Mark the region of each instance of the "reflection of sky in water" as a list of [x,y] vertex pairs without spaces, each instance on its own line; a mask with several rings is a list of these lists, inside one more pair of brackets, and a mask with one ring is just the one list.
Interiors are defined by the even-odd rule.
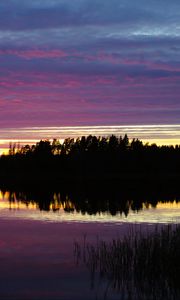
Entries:
[[[33,201],[27,204],[16,200],[16,196],[12,202],[8,201],[10,195],[7,191],[4,195],[0,192],[0,260],[1,264],[0,281],[0,299],[37,300],[60,300],[85,300],[104,299],[104,294],[109,284],[106,280],[101,280],[99,277],[92,288],[89,272],[83,264],[79,264],[77,267],[73,253],[74,245],[74,241],[78,241],[82,246],[86,235],[88,242],[97,243],[97,237],[107,241],[123,236],[130,230],[152,231],[155,225],[146,223],[180,222],[180,204],[172,203],[159,203],[155,209],[150,205],[144,204],[143,209],[138,212],[129,211],[128,217],[118,214],[114,216],[107,213],[96,214],[91,216],[87,214],[83,215],[76,212],[65,212],[62,203],[56,202],[50,206],[49,212],[39,210],[38,205]],[[120,293],[110,287],[107,299],[122,299]],[[68,205],[73,208],[73,205],[69,200]],[[140,223],[132,225],[133,222]],[[38,220],[43,222],[34,222]]]
[[[110,213],[106,212],[98,213],[95,215],[90,215],[87,213],[82,214],[82,213],[76,211],[68,212],[64,211],[64,208],[62,204],[58,205],[57,208],[52,205],[51,204],[50,211],[40,211],[37,204],[32,202],[27,204],[19,201],[9,202],[8,200],[9,194],[7,191],[4,196],[0,192],[0,217],[7,219],[13,218],[22,219],[37,220],[55,222],[89,222],[122,223],[144,223],[142,222],[151,223],[180,223],[180,203],[176,203],[176,201],[163,203],[159,202],[155,208],[150,205],[143,204],[143,208],[137,212],[130,209],[127,217],[123,214],[118,213],[112,216]],[[68,206],[73,208],[73,203],[72,205],[70,201]]]

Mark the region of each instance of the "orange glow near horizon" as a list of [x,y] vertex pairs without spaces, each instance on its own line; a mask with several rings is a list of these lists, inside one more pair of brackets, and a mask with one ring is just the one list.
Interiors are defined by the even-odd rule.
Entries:
[[83,136],[93,135],[100,136],[111,136],[109,135],[124,136],[126,133],[130,139],[137,138],[143,141],[144,145],[146,143],[152,144],[154,143],[159,146],[166,145],[180,145],[180,124],[174,124],[172,125],[134,125],[100,126],[73,126],[51,127],[34,127],[12,128],[8,128],[0,129],[0,154],[7,154],[9,149],[9,144],[12,143],[20,144],[20,146],[28,144],[31,145],[35,144],[41,140],[48,139],[52,141],[54,138],[58,139],[62,143],[65,138],[75,138]]
[[[154,144],[156,144],[158,146],[164,146],[162,145],[173,146],[180,145],[180,140],[172,139],[153,139],[141,139],[143,143],[144,144],[148,143],[149,145]],[[33,143],[32,140],[26,140],[26,143],[25,143],[21,140],[11,140],[7,142],[9,142],[7,146],[8,147],[4,147],[4,140],[0,140],[0,151],[0,155],[7,155],[9,152],[9,148],[8,146],[10,142],[18,144],[19,142],[21,146],[23,146],[27,144],[29,145],[33,145],[40,141],[41,140],[35,140]],[[61,138],[60,143],[63,143],[64,140],[62,139]],[[2,144],[3,146],[2,148],[1,146]],[[45,138],[44,140],[46,140]]]

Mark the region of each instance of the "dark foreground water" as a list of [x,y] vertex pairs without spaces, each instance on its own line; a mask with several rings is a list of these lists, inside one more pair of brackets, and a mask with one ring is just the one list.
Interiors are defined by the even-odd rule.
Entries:
[[[114,209],[109,211],[97,209],[91,215],[87,209],[75,209],[76,204],[69,199],[61,201],[57,193],[53,194],[53,200],[48,207],[42,208],[42,199],[38,203],[37,198],[30,201],[27,195],[19,193],[9,192],[2,192],[0,198],[0,264],[1,268],[0,277],[0,299],[52,300],[109,299],[140,299],[144,300],[149,299],[179,299],[178,289],[171,290],[169,295],[162,294],[162,286],[156,286],[150,282],[143,287],[144,291],[141,295],[136,294],[139,293],[133,285],[128,284],[128,289],[132,289],[128,297],[126,292],[122,285],[120,289],[111,285],[111,281],[106,278],[100,278],[98,274],[92,282],[92,275],[82,261],[77,262],[74,253],[74,242],[77,242],[83,247],[85,237],[90,243],[95,244],[99,238],[107,241],[124,236],[132,227],[132,223],[135,231],[153,231],[157,223],[161,223],[161,226],[168,226],[163,224],[180,222],[180,206],[178,201],[164,202],[159,202],[154,206],[146,202],[141,204],[138,209],[133,207],[132,200],[127,203],[128,209]],[[153,298],[150,290],[154,291]],[[171,289],[168,285],[166,289]],[[124,287],[127,286],[124,282]]]

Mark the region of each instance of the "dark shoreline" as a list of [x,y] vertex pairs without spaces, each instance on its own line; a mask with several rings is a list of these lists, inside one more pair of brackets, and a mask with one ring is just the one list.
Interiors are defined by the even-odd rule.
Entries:
[[[169,176],[151,176],[143,177],[139,176],[133,177],[115,177],[114,179],[93,177],[94,178],[71,178],[49,177],[44,172],[43,176],[36,174],[36,176],[30,176],[29,181],[26,176],[16,176],[12,174],[10,179],[7,174],[7,178],[0,179],[0,190],[3,192],[10,191],[10,196],[9,201],[13,203],[17,201],[28,203],[32,202],[37,204],[40,210],[44,210],[49,211],[52,204],[55,210],[62,205],[67,212],[72,210],[90,214],[95,214],[101,212],[108,212],[113,215],[120,212],[128,216],[129,210],[138,211],[142,209],[144,204],[153,206],[154,208],[160,202],[180,202],[180,192],[179,177],[172,174]],[[56,199],[54,203],[54,194]]]
[[9,172],[1,171],[0,176],[0,185],[3,184],[11,185],[15,184],[20,185],[30,185],[43,184],[45,183],[50,185],[48,186],[56,186],[60,184],[87,184],[85,183],[96,184],[110,183],[125,184],[131,186],[142,183],[143,184],[167,184],[167,183],[171,185],[180,183],[180,172],[173,173],[157,172],[145,173],[137,172],[112,173],[114,172],[104,173],[94,173],[84,174],[63,173],[63,174],[49,170],[48,171],[36,169],[34,171],[16,170],[9,170]]
[[123,190],[151,190],[155,189],[162,194],[164,190],[168,191],[179,190],[180,174],[180,146],[162,146],[143,144],[139,139],[134,139],[130,142],[128,136],[121,137],[117,137],[113,135],[108,138],[91,136],[86,137],[82,137],[75,140],[67,137],[61,145],[58,140],[48,141],[50,140],[41,141],[32,146],[27,145],[17,149],[15,144],[10,146],[9,155],[0,156],[0,186],[24,189],[40,188],[47,189],[58,189],[64,187],[70,189],[76,187],[80,189],[88,188],[93,190],[106,189],[115,190],[116,186]]

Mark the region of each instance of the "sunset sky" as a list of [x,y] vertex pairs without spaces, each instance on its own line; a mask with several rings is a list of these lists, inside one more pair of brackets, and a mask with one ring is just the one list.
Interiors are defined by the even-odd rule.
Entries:
[[[53,127],[76,126],[99,126],[138,125],[143,129],[142,125],[164,125],[164,129],[158,132],[158,126],[155,135],[148,135],[147,138],[171,139],[180,143],[180,128],[176,125],[180,124],[180,0],[152,0],[42,0],[0,0],[0,135],[1,139],[15,138],[11,131],[17,128],[19,133],[18,139],[23,139],[22,130],[27,127],[49,128]],[[39,138],[39,135],[32,133],[27,138]],[[172,127],[172,132],[165,133]],[[8,129],[12,128],[8,136]],[[47,138],[46,134],[40,137]],[[6,128],[6,134],[3,133]]]

